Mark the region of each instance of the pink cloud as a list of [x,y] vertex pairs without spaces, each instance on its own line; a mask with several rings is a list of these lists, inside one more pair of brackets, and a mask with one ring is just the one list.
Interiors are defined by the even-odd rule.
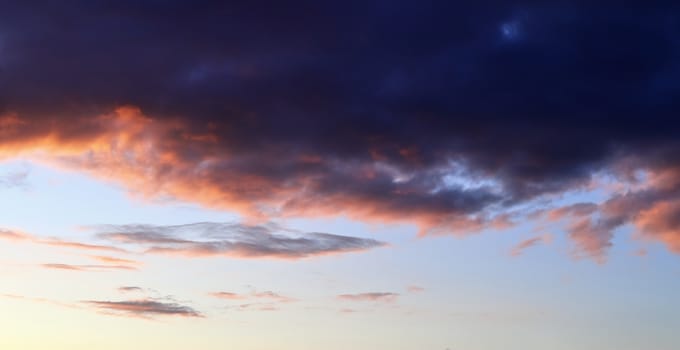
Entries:
[[549,243],[552,239],[552,235],[546,235],[538,237],[533,237],[522,241],[512,248],[510,252],[510,256],[516,257],[522,255],[524,251],[532,247],[542,244]]
[[348,301],[367,302],[365,301],[380,302],[394,302],[400,295],[396,293],[386,292],[368,292],[370,293],[346,294],[342,294],[337,296],[338,299]]

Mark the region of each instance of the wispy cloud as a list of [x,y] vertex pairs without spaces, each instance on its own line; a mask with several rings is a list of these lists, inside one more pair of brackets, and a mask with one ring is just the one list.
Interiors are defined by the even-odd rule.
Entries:
[[26,234],[19,231],[11,230],[0,228],[0,239],[15,241],[25,240],[30,238],[30,236]]
[[82,303],[103,311],[119,315],[128,316],[148,318],[158,316],[202,317],[204,317],[203,314],[190,307],[173,302],[164,302],[148,299],[142,299],[138,300],[112,301],[104,301],[90,300],[82,301]]
[[393,302],[399,297],[399,293],[385,292],[367,292],[369,293],[347,294],[342,294],[337,296],[338,299],[347,301],[370,302]]
[[119,264],[139,265],[141,262],[133,260],[114,257],[108,256],[94,255],[88,256],[93,259],[101,262]]
[[270,291],[266,291],[262,292],[257,292],[251,293],[252,298],[262,299],[266,299],[271,300],[276,302],[280,302],[284,303],[296,301],[296,299],[286,296]]
[[183,225],[165,226],[143,225],[107,225],[94,227],[98,232],[98,237],[114,243],[138,246],[150,253],[178,255],[191,257],[212,256],[225,256],[243,258],[266,258],[297,259],[334,254],[363,251],[387,245],[386,243],[371,239],[314,232],[298,232],[274,224],[252,225],[204,222]]
[[28,184],[27,179],[29,174],[28,170],[23,170],[21,171],[17,171],[8,173],[0,176],[0,187],[11,188],[27,188]]
[[285,303],[292,302],[296,301],[296,299],[270,291],[264,291],[260,292],[256,291],[253,291],[249,293],[242,293],[242,294],[230,292],[221,291],[219,292],[214,292],[209,294],[216,298],[230,300],[260,299],[269,300],[274,302]]
[[552,235],[545,235],[541,236],[534,237],[521,241],[510,250],[510,256],[517,257],[523,254],[525,250],[538,245],[548,243],[552,240]]
[[134,267],[123,265],[77,265],[58,263],[47,263],[40,266],[50,269],[56,269],[78,271],[101,271],[124,270],[138,270]]
[[425,291],[425,288],[420,286],[414,285],[410,285],[408,286],[407,287],[407,291],[411,293],[420,293]]
[[246,299],[250,296],[247,295],[230,292],[226,292],[222,291],[220,292],[216,292],[210,293],[210,295],[216,298],[230,300],[241,300]]
[[0,297],[31,302],[47,304],[63,307],[72,308],[80,308],[80,305],[73,303],[68,303],[46,298],[21,295],[2,293],[0,293]]
[[[103,251],[113,253],[128,253],[127,251],[121,248],[109,245],[91,244],[87,243],[64,240],[52,237],[50,238],[44,238],[20,231],[2,228],[0,228],[0,239],[29,242],[30,243],[44,245],[82,250],[97,251]],[[94,256],[95,259],[100,260],[112,259],[111,262],[117,258],[110,257]]]
[[92,244],[77,242],[60,240],[60,239],[53,238],[46,240],[41,240],[37,241],[37,243],[54,246],[70,248],[84,250],[103,251],[121,253],[128,253],[124,249],[113,246]]
[[240,311],[278,311],[283,304],[299,301],[297,299],[271,291],[257,291],[253,289],[247,293],[237,293],[224,291],[209,293],[209,295],[215,298],[233,301],[239,301],[242,303],[235,305],[231,305],[226,308]]

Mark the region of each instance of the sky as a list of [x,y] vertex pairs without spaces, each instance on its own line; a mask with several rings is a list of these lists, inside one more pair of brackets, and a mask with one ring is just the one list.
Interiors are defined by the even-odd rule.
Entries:
[[539,4],[527,1],[273,1],[223,2],[201,1],[0,1],[0,345],[0,349],[130,349],[359,350],[513,350],[674,350],[680,343],[680,259],[680,98],[680,5],[656,0],[635,4],[563,0]]

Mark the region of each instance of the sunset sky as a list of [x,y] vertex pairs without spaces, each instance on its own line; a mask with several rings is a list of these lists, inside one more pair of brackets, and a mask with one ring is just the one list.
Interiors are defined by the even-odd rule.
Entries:
[[680,346],[680,57],[680,4],[651,1],[628,6],[578,1],[270,1],[11,1],[0,0],[0,349],[37,350],[203,349],[284,350],[677,350]]

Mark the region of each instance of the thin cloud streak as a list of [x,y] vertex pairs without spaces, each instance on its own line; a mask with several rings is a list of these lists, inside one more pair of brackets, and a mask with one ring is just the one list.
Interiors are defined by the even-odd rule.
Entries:
[[347,294],[343,294],[336,296],[340,300],[346,301],[361,302],[394,302],[399,297],[399,293],[385,292],[367,292],[369,293]]
[[148,299],[142,299],[138,300],[112,301],[106,301],[88,300],[80,302],[101,311],[111,312],[118,315],[136,317],[141,317],[146,318],[160,316],[171,316],[188,317],[192,318],[197,317],[204,317],[204,315],[190,307],[172,302],[164,302]]
[[70,270],[75,271],[102,271],[125,270],[137,270],[137,268],[125,265],[77,265],[58,263],[47,263],[40,266],[50,269]]
[[122,264],[135,265],[140,265],[141,263],[142,262],[133,260],[114,257],[108,256],[94,255],[90,255],[89,257],[95,260],[106,263]]
[[292,232],[288,229],[273,224],[259,225],[250,225],[208,222],[183,225],[165,226],[143,225],[105,225],[92,228],[98,231],[97,236],[117,244],[125,244],[140,247],[148,253],[176,255],[191,257],[220,256],[243,258],[265,258],[298,259],[335,254],[365,251],[386,245],[386,243],[371,239],[313,232]]
[[548,235],[544,235],[542,236],[529,238],[520,242],[510,250],[510,255],[514,257],[522,256],[526,250],[541,244],[546,244],[552,241],[552,236]]
[[411,293],[420,293],[425,291],[426,289],[423,287],[415,285],[411,285],[407,287],[407,291]]

